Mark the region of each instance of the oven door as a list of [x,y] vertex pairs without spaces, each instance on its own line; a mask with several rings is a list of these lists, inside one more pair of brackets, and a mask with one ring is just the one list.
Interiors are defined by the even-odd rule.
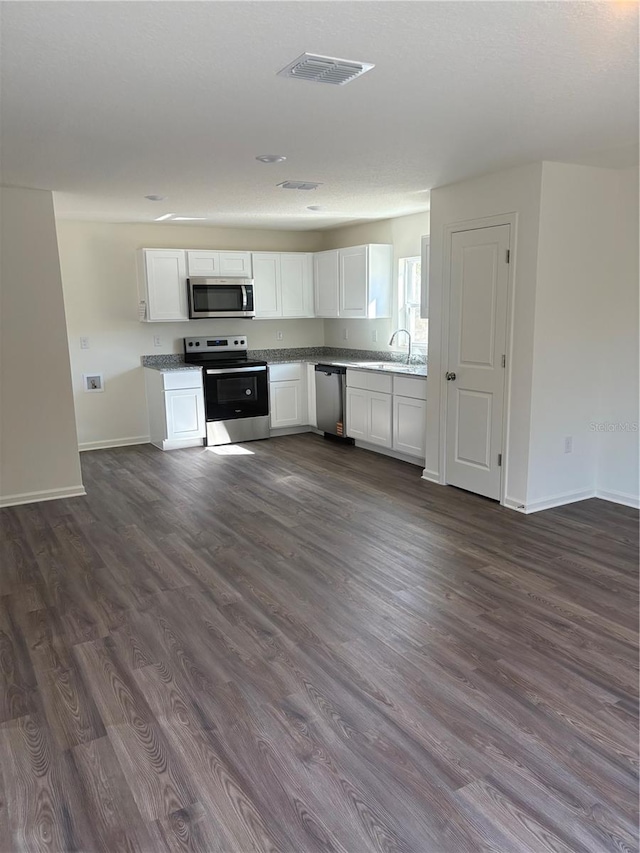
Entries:
[[255,366],[251,367],[225,368],[207,368],[203,371],[206,414],[206,421],[215,421],[264,416],[269,415],[269,406],[267,372],[267,366]]
[[228,280],[210,280],[194,278],[188,279],[189,315],[191,319],[218,317],[255,317],[253,291],[253,284],[236,282]]

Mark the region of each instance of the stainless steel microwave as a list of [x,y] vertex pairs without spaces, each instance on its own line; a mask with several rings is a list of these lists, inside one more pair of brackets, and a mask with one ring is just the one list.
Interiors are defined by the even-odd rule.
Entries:
[[236,277],[230,278],[208,277],[191,277],[187,279],[188,289],[189,313],[190,319],[209,318],[255,318],[254,291],[254,284],[253,279]]

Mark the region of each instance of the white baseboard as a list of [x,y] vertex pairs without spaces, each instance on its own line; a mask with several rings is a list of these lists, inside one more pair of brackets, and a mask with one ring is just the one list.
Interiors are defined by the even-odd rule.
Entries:
[[118,439],[108,439],[104,440],[80,443],[78,446],[80,452],[100,449],[104,449],[150,443],[150,435],[145,436],[137,436]]
[[0,507],[7,507],[32,503],[61,499],[82,496],[86,495],[86,491],[82,485],[60,488],[3,496],[0,497]]
[[545,510],[596,497],[596,492],[592,489],[566,493],[555,495],[529,503],[522,507],[522,503],[515,507],[506,501],[504,505],[521,512],[529,514]]
[[377,453],[415,465],[419,466],[423,466],[424,463],[422,459],[418,457],[413,457],[388,448],[373,444],[356,440],[355,445],[356,447]]
[[523,501],[515,498],[506,497],[502,503],[505,507],[522,513],[526,513],[526,507]]
[[422,479],[427,481],[441,485],[440,476],[438,472],[426,468],[423,470]]
[[615,491],[597,489],[595,493],[595,497],[612,502],[638,509],[640,506],[640,498],[636,495]]

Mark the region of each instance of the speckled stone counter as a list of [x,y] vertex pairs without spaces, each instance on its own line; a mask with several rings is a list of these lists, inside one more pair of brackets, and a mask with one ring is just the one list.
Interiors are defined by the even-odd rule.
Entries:
[[142,356],[142,366],[156,370],[160,372],[167,372],[179,370],[201,370],[200,366],[185,363],[184,358],[181,354],[161,354],[159,355],[148,355]]

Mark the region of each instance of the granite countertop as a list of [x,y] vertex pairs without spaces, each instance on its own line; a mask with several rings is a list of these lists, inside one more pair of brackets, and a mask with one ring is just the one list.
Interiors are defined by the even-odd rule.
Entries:
[[[249,350],[248,355],[250,359],[266,361],[270,365],[300,362],[313,363],[328,363],[377,372],[402,374],[426,377],[428,365],[415,363],[408,365],[401,356],[397,357],[387,352],[321,347],[307,347],[303,348]],[[185,363],[183,354],[142,355],[142,366],[162,372],[189,370],[201,370],[200,366]]]

